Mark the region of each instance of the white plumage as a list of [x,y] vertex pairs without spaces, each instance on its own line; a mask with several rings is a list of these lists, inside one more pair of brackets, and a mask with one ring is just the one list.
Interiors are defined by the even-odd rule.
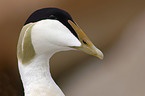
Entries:
[[[17,50],[17,54],[18,60],[19,69],[24,89],[25,96],[64,96],[63,92],[61,90],[54,81],[51,76],[50,70],[49,67],[49,60],[53,54],[60,51],[73,50],[78,49],[83,51],[89,54],[97,56],[100,58],[103,58],[103,55],[101,51],[95,47],[92,43],[77,25],[71,19],[68,19],[68,13],[64,13],[65,11],[58,9],[53,8],[55,9],[47,9],[47,14],[43,14],[42,16],[47,15],[45,16],[50,15],[51,18],[41,20],[40,16],[40,20],[36,20],[34,23],[35,15],[32,19],[33,23],[28,20],[31,23],[26,24],[22,29],[19,39]],[[63,14],[64,15],[63,19],[58,19],[60,15],[61,18]],[[54,14],[54,16],[48,13],[50,12]],[[61,20],[66,20],[67,21],[63,21]],[[56,13],[55,11],[57,11],[57,15]],[[44,9],[40,10],[43,11],[43,10]],[[76,34],[78,35],[73,35]]]

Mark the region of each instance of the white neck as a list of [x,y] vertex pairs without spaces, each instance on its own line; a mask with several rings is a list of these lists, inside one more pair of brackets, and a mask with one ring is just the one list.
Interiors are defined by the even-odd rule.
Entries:
[[56,84],[52,78],[50,73],[49,64],[49,60],[52,55],[50,53],[49,55],[43,54],[44,55],[35,56],[35,57],[32,61],[31,63],[27,64],[23,64],[19,61],[18,60],[20,73],[24,88],[25,94],[25,96],[64,96],[63,92],[61,90]]

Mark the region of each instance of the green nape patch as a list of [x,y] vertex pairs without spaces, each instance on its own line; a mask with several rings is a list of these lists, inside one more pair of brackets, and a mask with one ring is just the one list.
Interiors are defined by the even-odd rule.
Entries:
[[32,44],[31,37],[31,32],[32,26],[35,24],[33,23],[29,24],[26,25],[22,28],[18,42],[17,49],[17,57],[20,61],[21,59],[22,64],[28,64],[34,57],[36,53],[35,52],[34,48]]

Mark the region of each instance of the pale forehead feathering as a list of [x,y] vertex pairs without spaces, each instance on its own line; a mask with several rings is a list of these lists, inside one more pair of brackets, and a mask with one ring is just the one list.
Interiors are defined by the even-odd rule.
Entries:
[[47,20],[42,20],[36,23],[35,24],[32,28],[31,33],[32,43],[34,47],[34,48],[38,53],[47,50],[52,52],[56,50],[55,48],[57,48],[57,50],[65,50],[65,49],[67,50],[70,46],[74,46],[78,47],[81,46],[81,42],[72,34],[70,30],[59,21],[57,20],[45,19]]
[[65,11],[57,8],[44,8],[36,11],[28,18],[23,27],[20,34],[17,47],[17,54],[19,71],[21,76],[21,78],[24,88],[24,92],[25,96],[65,96],[64,94],[52,78],[51,75],[49,67],[49,60],[52,56],[55,53],[61,51],[72,50],[77,49],[82,51],[91,55],[97,56],[98,58],[103,59],[103,53],[97,48],[95,46],[89,39],[86,35],[80,28],[73,20],[71,16]]

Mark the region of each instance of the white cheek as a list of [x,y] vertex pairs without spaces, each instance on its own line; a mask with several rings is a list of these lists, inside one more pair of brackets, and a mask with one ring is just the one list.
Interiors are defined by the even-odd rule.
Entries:
[[[38,22],[33,26],[32,31],[32,42],[35,48],[34,49],[41,51],[45,51],[49,49],[50,50],[60,49],[62,47],[75,46],[81,46],[81,44],[79,40],[70,32],[68,28],[63,25],[62,23],[57,20],[52,20],[46,19],[48,20],[43,20]],[[56,47],[60,47],[60,48],[56,48]]]

